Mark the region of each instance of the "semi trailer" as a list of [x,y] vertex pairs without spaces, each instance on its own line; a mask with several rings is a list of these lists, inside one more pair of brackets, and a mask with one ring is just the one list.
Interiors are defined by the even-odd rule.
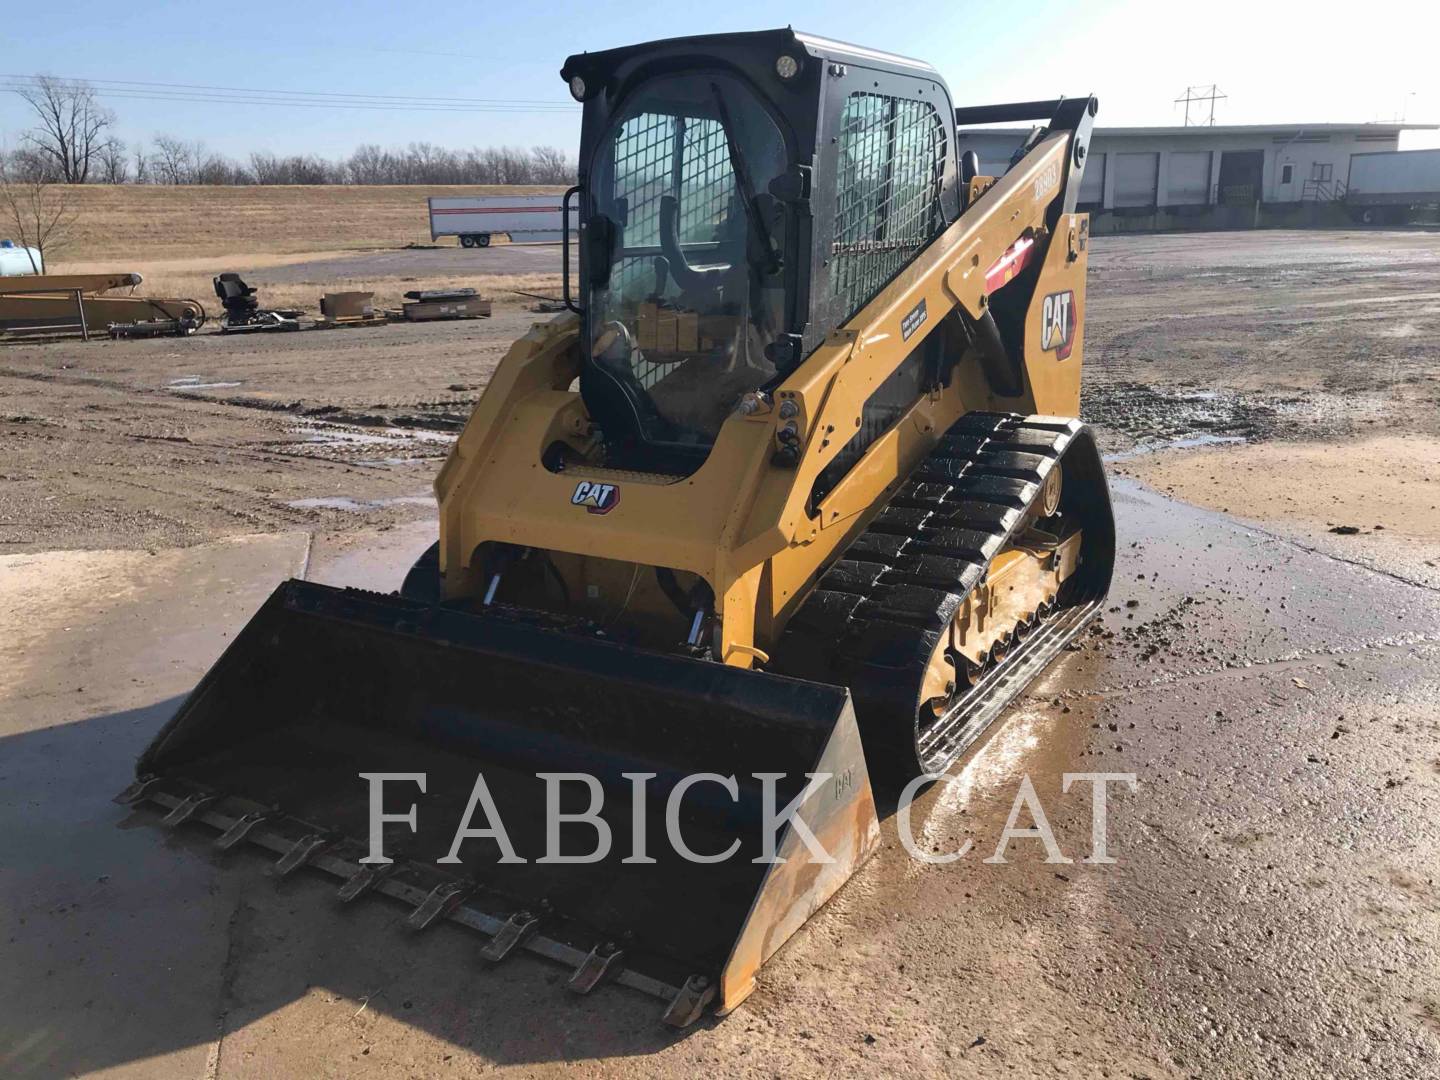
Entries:
[[1440,206],[1440,149],[1379,152],[1352,155],[1345,200],[1355,221],[1367,224],[1398,224],[1410,220],[1419,209]]
[[[454,235],[464,247],[488,247],[494,237],[505,235],[513,242],[555,243],[563,238],[561,194],[544,195],[516,195],[477,197],[432,197],[428,199],[431,239],[435,240]],[[572,212],[571,229],[575,226]]]

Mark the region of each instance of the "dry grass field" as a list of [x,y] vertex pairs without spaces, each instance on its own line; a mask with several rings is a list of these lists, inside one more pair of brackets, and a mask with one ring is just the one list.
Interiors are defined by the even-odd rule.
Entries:
[[68,269],[99,262],[109,265],[197,260],[212,261],[216,255],[296,255],[430,242],[425,197],[561,192],[563,188],[520,186],[189,186],[83,185],[70,189],[78,216],[67,243],[54,260]]

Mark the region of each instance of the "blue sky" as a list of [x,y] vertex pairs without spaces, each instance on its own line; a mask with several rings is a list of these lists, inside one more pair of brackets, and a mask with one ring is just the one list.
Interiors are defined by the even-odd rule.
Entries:
[[[44,4],[2,0],[5,47],[0,75],[50,74],[91,79],[328,93],[513,100],[568,104],[557,70],[567,54],[667,36],[784,25],[926,59],[943,71],[958,105],[1098,92],[1102,125],[1180,123],[1174,100],[1189,85],[1217,83],[1229,97],[1218,106],[1217,120],[1232,123],[1394,120],[1440,122],[1440,78],[1432,53],[1440,30],[1440,3],[1406,0],[1304,4],[1212,0],[1165,3],[944,2],[920,17],[918,5],[855,0],[777,4],[740,0],[723,5],[580,2],[405,4],[364,0],[340,4],[240,0],[232,20],[224,4],[81,0]],[[170,132],[237,157],[254,150],[342,155],[364,141],[392,145],[417,140],[458,147],[508,144],[574,146],[579,111],[454,112],[203,103],[115,97],[106,102],[119,116],[118,133],[131,142]],[[9,144],[30,121],[16,95],[0,91],[0,141]],[[1420,135],[1406,145],[1440,145],[1440,136]]]

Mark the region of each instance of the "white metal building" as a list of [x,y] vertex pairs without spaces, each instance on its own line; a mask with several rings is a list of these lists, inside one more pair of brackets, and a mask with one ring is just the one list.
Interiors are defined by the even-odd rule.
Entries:
[[[1254,207],[1258,204],[1293,204],[1332,201],[1343,197],[1351,154],[1397,149],[1402,130],[1433,129],[1431,124],[1367,124],[1245,125],[1095,129],[1080,196],[1081,209],[1132,215],[1167,213],[1183,216],[1204,214],[1206,207]],[[976,150],[983,175],[1003,174],[1012,155],[1029,133],[1029,128],[990,128],[963,129],[958,135],[959,151]]]

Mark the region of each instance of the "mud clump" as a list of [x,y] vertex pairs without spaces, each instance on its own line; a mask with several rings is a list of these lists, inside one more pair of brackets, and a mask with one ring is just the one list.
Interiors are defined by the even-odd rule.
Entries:
[[1167,448],[1193,447],[1225,442],[1259,441],[1274,437],[1280,424],[1274,407],[1249,400],[1235,392],[1211,390],[1162,389],[1131,381],[1086,386],[1082,399],[1082,417],[1102,429],[1107,451],[1143,451]]

